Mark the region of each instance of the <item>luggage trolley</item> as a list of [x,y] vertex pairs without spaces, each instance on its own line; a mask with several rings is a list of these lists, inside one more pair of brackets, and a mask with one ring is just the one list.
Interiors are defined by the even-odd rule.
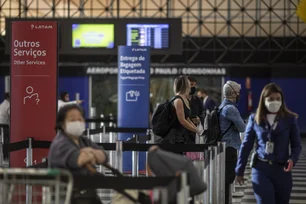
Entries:
[[56,169],[29,169],[14,168],[10,169],[0,169],[0,203],[7,204],[18,204],[22,203],[27,204],[70,204],[70,201],[73,188],[73,177],[68,171]]

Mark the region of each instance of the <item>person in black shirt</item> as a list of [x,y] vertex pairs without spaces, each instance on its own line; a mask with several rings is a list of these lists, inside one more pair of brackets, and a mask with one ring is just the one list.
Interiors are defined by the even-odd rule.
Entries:
[[[201,123],[203,126],[204,122],[204,113],[203,104],[201,100],[198,96],[195,95],[197,89],[196,87],[197,83],[195,78],[190,76],[188,78],[190,82],[191,87],[190,92],[188,98],[190,105],[191,113],[190,118],[195,125],[197,126]],[[194,132],[189,131],[187,142],[188,143],[194,144],[196,135]]]

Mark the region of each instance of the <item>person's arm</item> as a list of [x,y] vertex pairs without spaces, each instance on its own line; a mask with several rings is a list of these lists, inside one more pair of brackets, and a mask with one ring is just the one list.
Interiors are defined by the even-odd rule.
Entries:
[[175,99],[173,103],[175,108],[176,113],[178,120],[183,127],[193,132],[197,133],[197,128],[193,125],[187,120],[186,121],[184,110],[184,105],[182,101],[182,99]]
[[53,167],[59,168],[74,169],[80,168],[79,163],[78,165],[78,160],[80,156],[80,150],[66,141],[54,141],[50,149],[49,157],[49,161]]
[[294,166],[297,162],[302,149],[300,134],[300,132],[297,124],[297,120],[296,118],[292,119],[294,120],[290,128],[290,139],[291,153],[290,158],[293,162],[293,164]]
[[100,164],[107,163],[109,160],[107,153],[104,151],[103,147],[98,146],[98,145],[87,138],[83,138],[86,139],[86,144],[88,144],[89,148],[83,148],[82,147],[81,152],[87,149],[92,149],[92,151],[88,151],[92,153],[93,153],[95,157],[98,164]]
[[205,116],[203,104],[202,100],[199,98],[198,99],[199,114],[198,116],[200,119],[200,121],[202,125],[204,124],[204,120]]
[[227,110],[223,111],[225,112],[225,117],[233,122],[235,126],[239,132],[244,132],[246,128],[246,124],[245,123],[241,117],[241,116],[238,110],[235,106],[231,105],[229,105],[223,108]]
[[236,167],[235,169],[237,177],[238,176],[242,176],[244,175],[245,167],[247,163],[249,155],[254,146],[254,142],[255,140],[256,134],[253,128],[255,122],[254,119],[254,115],[249,116],[249,120],[246,129],[244,139],[240,148],[239,154]]

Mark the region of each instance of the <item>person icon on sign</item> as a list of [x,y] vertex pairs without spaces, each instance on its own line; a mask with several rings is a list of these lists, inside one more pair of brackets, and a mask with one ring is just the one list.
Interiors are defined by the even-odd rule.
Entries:
[[34,92],[34,88],[32,86],[28,86],[26,89],[26,93],[30,95],[24,97],[23,102],[24,106],[26,102],[26,99],[31,98],[36,96],[35,102],[36,100],[36,105],[38,105],[39,101],[40,101],[38,93],[32,93]]

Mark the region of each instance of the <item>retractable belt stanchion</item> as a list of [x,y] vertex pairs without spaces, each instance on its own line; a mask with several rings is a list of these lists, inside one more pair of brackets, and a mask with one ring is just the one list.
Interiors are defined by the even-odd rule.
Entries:
[[223,142],[221,144],[221,151],[222,149],[221,156],[221,167],[220,167],[222,171],[221,172],[221,176],[220,174],[221,180],[221,197],[220,204],[225,204],[225,162],[226,154],[225,147],[226,149],[226,144],[227,143]]
[[[132,176],[137,177],[139,173],[139,152],[137,151],[132,151]],[[139,143],[139,135],[137,134],[132,136],[136,139],[136,143]]]
[[[105,134],[105,130],[104,132],[105,129],[103,131],[103,133],[99,133],[99,143],[103,143],[103,134]],[[106,123],[102,122],[100,124],[100,129],[101,127],[104,128],[105,128],[105,124]],[[104,116],[102,113],[100,116],[103,120]]]
[[0,132],[1,130],[0,135],[0,167],[3,167],[3,162],[4,154],[3,150],[4,140],[4,128],[2,127],[0,127]]
[[[90,116],[91,118],[95,118],[96,116],[96,108],[95,107],[91,107],[90,110]],[[96,129],[96,124],[97,123],[93,122],[89,124],[89,129]],[[94,135],[90,135],[90,140],[94,142]]]
[[217,179],[218,175],[217,171],[218,171],[217,163],[218,153],[218,146],[214,146],[213,148],[214,154],[213,164],[214,168],[213,177],[214,185],[213,196],[213,200],[214,202],[212,203],[217,203],[218,189],[218,184]]
[[153,203],[166,204],[168,204],[168,190],[165,188],[156,188],[152,190],[153,194]]
[[[204,174],[205,162],[202,160],[196,160],[192,163],[194,163],[194,165],[198,172],[198,174],[203,181],[205,181]],[[201,194],[196,196],[195,195],[194,202],[197,203],[203,203],[204,199],[204,193]]]
[[216,149],[217,149],[216,162],[216,197],[217,203],[221,204],[221,170],[222,172],[221,165],[221,142],[218,142]]
[[123,141],[117,140],[116,143],[116,167],[122,174],[123,170]]
[[[27,138],[28,142],[28,148],[26,150],[26,166],[29,167],[33,165],[33,157],[32,140],[34,139],[30,138]],[[32,187],[28,185],[26,185],[26,204],[32,204]]]
[[185,172],[181,172],[181,188],[177,195],[177,204],[184,204],[189,203],[188,198],[189,200],[189,191],[188,180],[187,173]]
[[209,147],[210,153],[211,154],[210,159],[210,182],[211,180],[210,185],[210,196],[209,194],[210,199],[210,203],[213,204],[215,203],[214,197],[215,191],[215,167],[214,163],[215,155],[214,149],[213,147]]
[[209,204],[210,200],[210,167],[211,155],[211,151],[209,150],[205,150],[204,153],[204,181],[205,181],[207,185],[207,189],[204,193],[203,200],[204,198],[204,204]]
[[[113,132],[109,132],[109,143],[115,143],[116,140],[114,136],[115,134]],[[110,164],[113,165],[114,163],[114,157],[115,159],[114,152],[112,151],[109,152],[110,160]],[[112,114],[109,114],[110,118],[109,127],[114,127],[114,123],[110,121],[113,119]],[[106,135],[106,130],[104,125],[103,129],[104,127],[103,132],[103,134]]]
[[[154,139],[153,141],[154,137],[153,135],[154,135],[150,129],[147,130],[147,135],[149,135],[149,140],[145,143],[150,144],[154,144]],[[146,175],[148,178],[149,175],[148,168],[146,168]],[[148,150],[146,153],[146,163],[148,160]]]

